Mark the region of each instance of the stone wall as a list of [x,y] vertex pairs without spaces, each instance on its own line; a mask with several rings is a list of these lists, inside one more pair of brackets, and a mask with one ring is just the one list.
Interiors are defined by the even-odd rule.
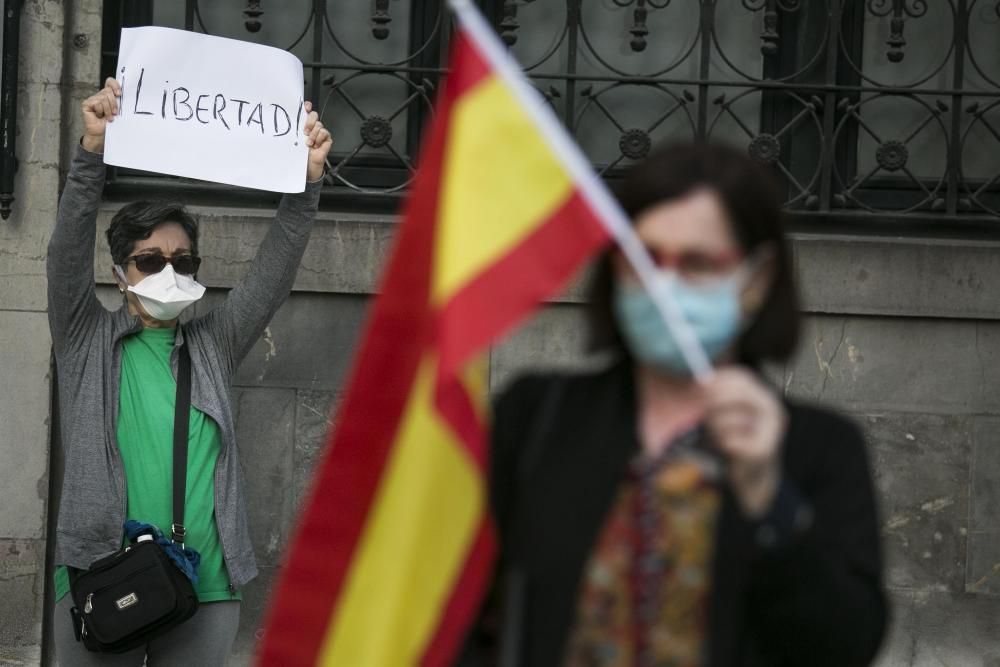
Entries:
[[[805,306],[804,336],[799,353],[785,368],[771,369],[772,380],[789,396],[834,405],[854,417],[865,429],[880,495],[888,580],[893,602],[893,625],[879,663],[881,667],[936,665],[1000,665],[1000,529],[990,524],[1000,504],[1000,420],[1000,308],[990,297],[1000,293],[1000,243],[977,241],[798,235],[792,243]],[[250,588],[239,652],[250,652],[253,625],[293,519],[296,504],[346,379],[378,268],[389,249],[392,220],[323,213],[307,252],[293,294],[242,366],[236,381],[237,426],[249,477],[257,547],[265,566],[262,580]],[[523,369],[586,364],[579,283],[491,353],[491,384],[495,390]],[[267,227],[259,211],[221,212],[206,208],[199,210],[205,223],[205,280],[214,286],[231,287]],[[224,293],[215,289],[199,308],[210,308]],[[99,247],[96,255],[106,263],[107,249]],[[116,208],[109,204],[102,226]]]
[[[806,330],[796,361],[772,372],[775,381],[788,395],[827,402],[851,414],[865,427],[882,503],[882,520],[894,619],[879,666],[1000,665],[1000,529],[991,520],[1000,514],[1000,308],[1000,247],[994,242],[900,238],[798,236],[793,244],[805,301]],[[23,14],[17,147],[20,160],[14,215],[0,227],[0,426],[0,665],[39,664],[50,659],[43,630],[60,621],[46,614],[49,589],[45,563],[59,480],[57,425],[54,419],[44,271],[44,251],[53,223],[61,172],[79,133],[77,105],[97,85],[101,1],[27,0]],[[238,436],[248,480],[254,538],[262,567],[262,577],[247,588],[235,664],[248,663],[263,606],[301,497],[345,382],[371,293],[394,231],[393,219],[326,212],[318,223],[291,296],[239,371],[234,392]],[[546,309],[491,354],[491,385],[496,389],[525,367],[580,364],[584,331],[577,288]],[[204,282],[212,289],[196,311],[212,308],[239,279],[267,227],[269,214],[262,210],[203,207]],[[97,247],[97,278],[104,303],[115,308],[121,299],[111,285],[106,248]],[[98,224],[102,230],[117,206],[108,203]]]
[[50,378],[50,343],[46,315],[45,250],[57,203],[61,141],[64,14],[61,2],[38,0],[25,3],[21,23],[18,98],[18,132],[16,144],[20,167],[16,179],[16,200],[11,218],[0,222],[0,379],[0,485],[3,501],[0,505],[0,664],[39,664],[45,587],[46,526],[49,494],[48,473],[51,383]]

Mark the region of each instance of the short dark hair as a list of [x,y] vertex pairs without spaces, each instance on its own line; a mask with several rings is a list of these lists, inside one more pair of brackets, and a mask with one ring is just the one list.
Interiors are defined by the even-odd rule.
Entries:
[[[772,175],[742,152],[726,146],[711,144],[677,144],[657,148],[641,162],[628,170],[616,190],[617,198],[633,223],[640,214],[661,203],[681,198],[700,188],[708,188],[720,198],[731,220],[734,234],[747,254],[763,244],[772,244],[775,250],[775,273],[771,288],[753,322],[738,340],[737,353],[739,362],[756,367],[763,361],[784,361],[794,353],[799,337],[799,301],[793,278],[791,258],[783,230],[783,215],[777,185]],[[616,351],[627,355],[627,350],[612,311],[613,275],[610,250],[598,262],[591,283],[588,310],[591,351]]]
[[108,229],[106,235],[113,261],[117,265],[122,264],[132,253],[136,241],[148,239],[156,228],[167,223],[176,223],[182,227],[190,239],[192,254],[198,255],[198,224],[195,218],[179,203],[167,201],[153,201],[143,200],[128,204],[120,209],[114,216]]

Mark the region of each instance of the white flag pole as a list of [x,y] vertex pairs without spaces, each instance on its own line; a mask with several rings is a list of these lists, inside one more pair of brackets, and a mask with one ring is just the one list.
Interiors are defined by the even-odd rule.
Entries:
[[674,335],[692,375],[700,382],[705,382],[712,374],[711,363],[691,327],[685,319],[672,295],[662,282],[655,280],[657,270],[627,216],[595,173],[580,149],[570,137],[551,109],[525,78],[521,70],[477,9],[470,0],[449,0],[449,5],[457,17],[461,26],[470,36],[497,73],[510,87],[518,99],[540,127],[541,133],[580,187],[581,194],[597,212],[598,216],[633,268],[641,284],[651,296],[667,326]]

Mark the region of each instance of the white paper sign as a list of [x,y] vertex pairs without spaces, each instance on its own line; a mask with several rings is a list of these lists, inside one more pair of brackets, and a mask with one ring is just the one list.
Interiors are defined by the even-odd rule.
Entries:
[[122,87],[119,116],[107,127],[104,160],[108,164],[277,192],[302,192],[305,186],[308,149],[304,142],[303,69],[300,59],[280,49],[185,31],[159,27],[123,28],[116,77]]

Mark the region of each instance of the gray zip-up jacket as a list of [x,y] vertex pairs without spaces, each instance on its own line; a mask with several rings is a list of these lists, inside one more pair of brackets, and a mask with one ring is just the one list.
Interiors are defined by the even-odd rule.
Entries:
[[[96,220],[106,174],[102,157],[77,146],[60,203],[57,223],[48,247],[48,311],[57,367],[62,442],[65,455],[65,470],[57,529],[55,564],[83,568],[121,547],[127,499],[125,474],[116,438],[119,401],[122,339],[141,330],[141,321],[124,307],[114,312],[107,311],[96,298],[94,272]],[[188,345],[192,364],[192,405],[213,419],[220,427],[222,442],[214,477],[216,519],[224,558],[233,587],[241,587],[256,576],[257,568],[249,534],[241,466],[239,462],[231,404],[230,383],[235,371],[291,289],[315,217],[320,189],[319,182],[307,184],[305,193],[283,196],[273,223],[245,279],[230,292],[222,306],[179,327],[170,361],[176,376],[178,347]]]

